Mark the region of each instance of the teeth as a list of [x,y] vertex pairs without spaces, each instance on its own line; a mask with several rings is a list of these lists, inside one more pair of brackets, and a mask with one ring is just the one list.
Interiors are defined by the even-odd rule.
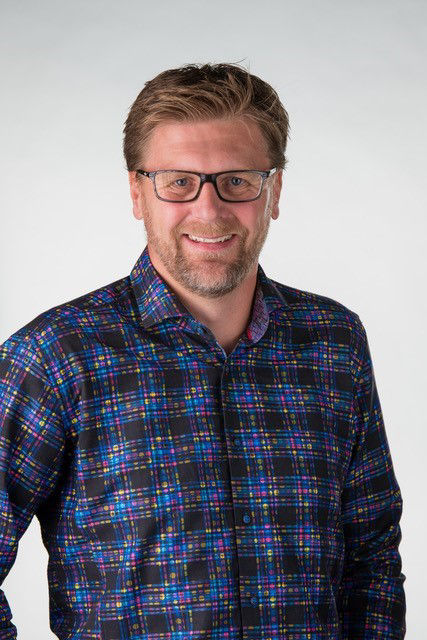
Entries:
[[232,234],[229,235],[216,238],[202,238],[188,234],[190,238],[191,239],[198,242],[212,243],[219,242],[223,242],[231,238]]

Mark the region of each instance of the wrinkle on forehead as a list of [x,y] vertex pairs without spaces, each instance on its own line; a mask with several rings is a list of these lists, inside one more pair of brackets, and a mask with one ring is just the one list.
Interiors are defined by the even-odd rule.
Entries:
[[[269,159],[266,141],[258,124],[246,117],[187,122],[168,121],[156,126],[151,135],[146,150],[146,157],[150,165],[157,164],[146,168],[150,170],[161,168],[180,168],[190,170],[217,171],[229,168],[252,168],[267,169],[266,163]],[[172,167],[171,162],[180,165]]]

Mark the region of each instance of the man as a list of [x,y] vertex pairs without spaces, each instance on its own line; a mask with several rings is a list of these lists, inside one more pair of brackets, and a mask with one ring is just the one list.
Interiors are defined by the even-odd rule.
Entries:
[[[144,223],[148,241],[129,276],[46,311],[9,337],[3,344],[1,376],[2,578],[6,576],[15,558],[18,541],[36,514],[49,555],[51,626],[58,638],[276,640],[401,639],[405,633],[405,599],[399,550],[402,502],[391,459],[365,330],[358,315],[335,300],[270,280],[257,262],[272,219],[278,219],[289,119],[275,91],[265,82],[236,65],[205,65],[169,69],[146,84],[130,109],[125,128],[124,149],[135,217]],[[16,638],[7,601],[2,598],[0,638]]]

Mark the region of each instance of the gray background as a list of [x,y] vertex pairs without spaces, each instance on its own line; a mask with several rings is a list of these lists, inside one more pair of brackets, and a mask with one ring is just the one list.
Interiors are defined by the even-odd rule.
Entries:
[[[145,81],[164,69],[192,62],[239,62],[274,85],[290,115],[291,131],[279,219],[273,222],[260,261],[268,275],[286,284],[332,297],[358,313],[366,327],[394,466],[404,501],[401,551],[406,579],[408,639],[419,639],[425,632],[424,598],[426,573],[425,456],[426,321],[426,195],[422,187],[426,171],[426,2],[409,1],[285,1],[149,2],[123,1],[15,2],[0,2],[1,118],[1,295],[0,342],[44,310],[127,275],[145,245],[143,225],[132,216],[124,161],[121,154],[122,128],[127,111]],[[21,640],[53,639],[48,625],[47,556],[40,538],[38,521],[34,520],[21,541],[17,559],[4,584]]]

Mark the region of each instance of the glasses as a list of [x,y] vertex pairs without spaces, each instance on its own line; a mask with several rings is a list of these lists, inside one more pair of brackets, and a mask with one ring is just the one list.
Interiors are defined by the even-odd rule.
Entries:
[[233,170],[210,174],[199,173],[191,171],[171,170],[161,170],[149,172],[142,170],[136,170],[138,174],[148,177],[153,181],[155,194],[161,200],[169,202],[189,202],[197,199],[205,182],[213,183],[218,197],[225,202],[246,202],[255,200],[260,197],[265,180],[277,171],[277,167],[267,171],[249,170]]

